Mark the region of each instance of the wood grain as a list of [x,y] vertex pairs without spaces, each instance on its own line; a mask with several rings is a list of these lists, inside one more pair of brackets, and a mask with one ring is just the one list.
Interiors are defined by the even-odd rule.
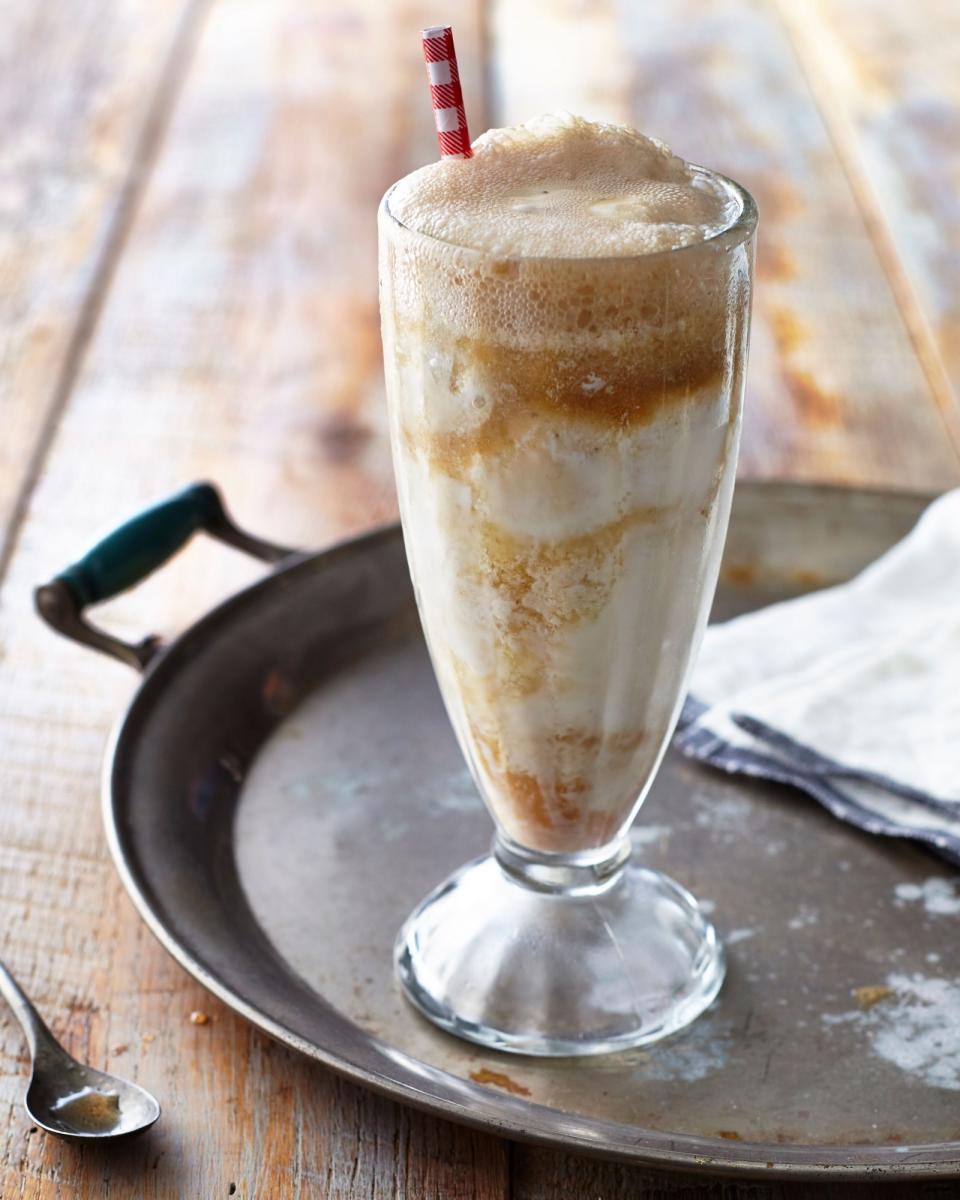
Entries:
[[[21,1038],[8,1020],[0,1047],[0,1197],[160,1197],[428,1196],[501,1197],[507,1193],[504,1144],[421,1116],[351,1087],[269,1042],[208,997],[160,950],[127,903],[106,857],[97,809],[99,765],[107,732],[135,682],[128,671],[52,638],[30,612],[30,588],[73,557],[103,526],[197,476],[215,476],[247,525],[283,540],[314,545],[393,514],[393,492],[383,432],[373,213],[380,195],[392,179],[435,153],[417,31],[434,16],[426,4],[318,6],[309,0],[251,0],[214,6],[76,382],[29,505],[0,600],[0,634],[6,653],[0,684],[0,849],[7,960],[75,1054],[140,1080],[161,1098],[165,1114],[151,1134],[115,1155],[83,1153],[30,1130],[19,1107],[24,1065]],[[104,607],[97,617],[125,635],[178,628],[259,569],[223,548],[196,544],[176,564],[131,596]],[[481,43],[467,11],[459,19],[462,65],[473,111],[482,122],[472,47]],[[194,1008],[211,1014],[209,1025],[190,1024]]]
[[149,167],[150,156],[187,53],[197,6],[192,0],[59,0],[38,5],[8,1],[0,5],[0,89],[0,405],[4,435],[0,443],[0,569],[6,556],[18,513],[70,388],[101,299]]
[[844,164],[920,358],[954,444],[960,446],[960,299],[956,290],[960,261],[960,6],[947,0],[926,0],[921,9],[892,3],[863,4],[862,0],[777,0],[798,55]]
[[[742,457],[743,474],[923,488],[944,488],[960,480],[960,463],[877,250],[866,231],[863,214],[775,7],[757,0],[676,0],[668,5],[582,4],[569,0],[545,6],[534,0],[503,0],[495,6],[498,118],[508,124],[531,115],[531,108],[565,107],[595,117],[627,121],[670,142],[678,153],[739,178],[756,197],[761,212],[755,316]],[[585,27],[584,53],[543,57],[541,71],[529,72],[530,47],[551,45],[555,20],[575,39]],[[523,44],[527,54],[499,53],[499,44]],[[532,93],[531,78],[536,78],[539,103]]]

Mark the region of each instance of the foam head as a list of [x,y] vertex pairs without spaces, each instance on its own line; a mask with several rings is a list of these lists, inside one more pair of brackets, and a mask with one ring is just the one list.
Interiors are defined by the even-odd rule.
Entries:
[[[704,390],[720,388],[735,358],[730,349],[745,325],[749,294],[749,242],[755,215],[744,191],[721,177],[676,158],[665,145],[628,128],[563,115],[540,118],[513,129],[492,131],[477,140],[472,160],[436,162],[399,181],[387,194],[380,210],[382,307],[388,355],[444,385],[430,388],[432,420],[448,404],[460,424],[473,411],[487,437],[514,438],[519,420],[575,420],[616,428],[651,421],[657,412]],[[457,442],[455,458],[474,451]]]
[[706,240],[732,225],[740,214],[740,199],[719,178],[692,167],[663,144],[625,126],[591,122],[568,114],[543,116],[513,128],[491,130],[475,141],[473,159],[434,162],[403,179],[391,192],[391,211],[406,227],[456,245],[504,257],[620,257],[672,249]]

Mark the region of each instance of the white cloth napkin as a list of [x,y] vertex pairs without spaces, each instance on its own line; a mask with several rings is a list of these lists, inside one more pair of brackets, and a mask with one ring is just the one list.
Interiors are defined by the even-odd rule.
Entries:
[[684,753],[722,768],[791,783],[807,791],[838,816],[872,832],[921,840],[960,864],[960,488],[932,503],[910,535],[850,582],[708,628],[677,735],[677,743]]

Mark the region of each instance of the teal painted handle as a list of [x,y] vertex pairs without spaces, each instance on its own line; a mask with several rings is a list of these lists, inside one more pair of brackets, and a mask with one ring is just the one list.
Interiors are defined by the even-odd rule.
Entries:
[[137,515],[103,538],[81,558],[55,577],[67,586],[79,607],[85,607],[108,599],[133,587],[173,557],[199,529],[213,529],[227,517],[217,491],[209,483],[197,483]]
[[38,613],[56,631],[84,645],[90,646],[143,671],[158,654],[159,640],[150,636],[137,643],[127,643],[90,624],[84,617],[85,608],[108,599],[136,585],[170,559],[200,529],[234,547],[270,563],[278,562],[297,552],[250,535],[233,524],[216,489],[210,483],[197,483],[139,514],[102,539],[80,559],[34,591]]

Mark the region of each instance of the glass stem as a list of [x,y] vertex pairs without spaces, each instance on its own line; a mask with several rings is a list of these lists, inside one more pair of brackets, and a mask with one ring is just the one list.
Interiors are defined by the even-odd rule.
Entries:
[[596,895],[609,890],[616,885],[630,857],[631,845],[628,836],[591,850],[562,854],[537,851],[521,846],[498,831],[493,843],[493,855],[504,874],[513,882],[538,892],[569,896]]

